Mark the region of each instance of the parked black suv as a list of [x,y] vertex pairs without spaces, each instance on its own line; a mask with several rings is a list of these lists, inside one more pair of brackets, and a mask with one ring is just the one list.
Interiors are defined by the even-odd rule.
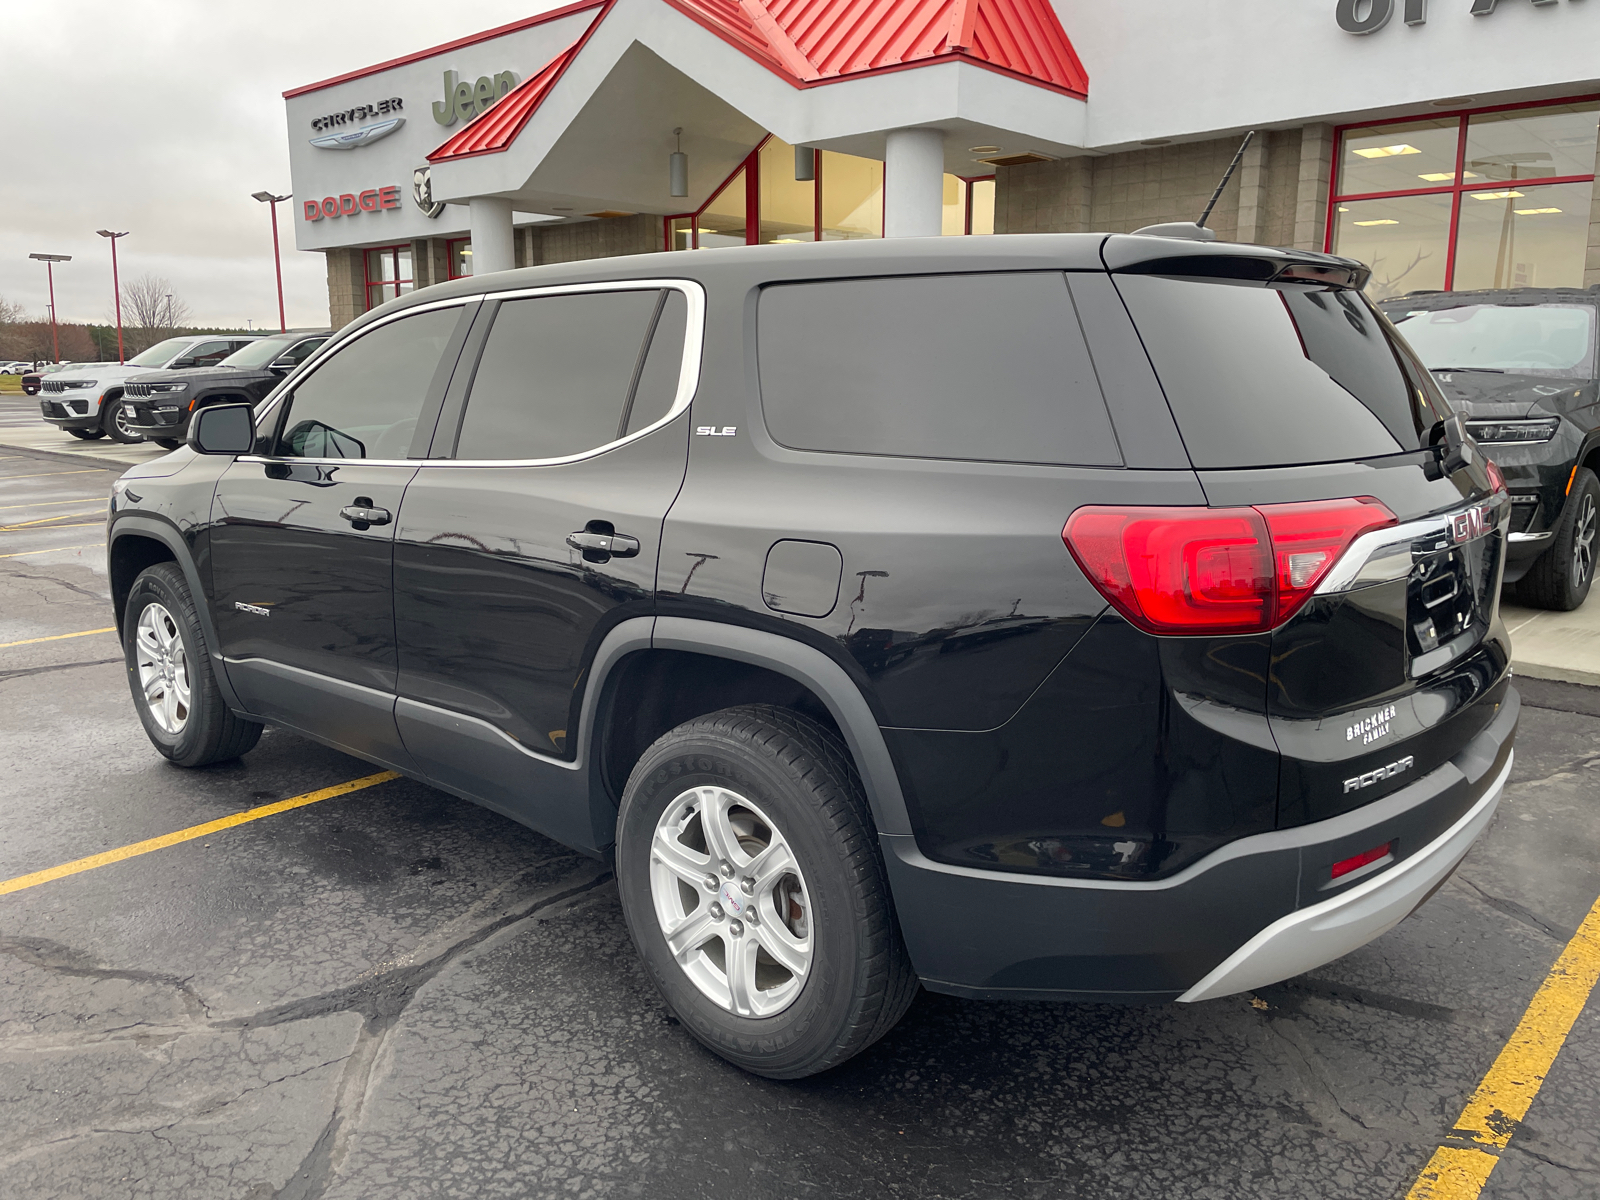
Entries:
[[1513,506],[1505,578],[1516,585],[1516,598],[1542,608],[1571,611],[1585,600],[1594,581],[1597,527],[1600,523],[1600,375],[1597,371],[1597,312],[1600,288],[1527,288],[1415,294],[1381,304],[1438,380],[1454,409],[1467,417],[1467,429],[1505,474]]
[[215,404],[259,401],[333,335],[331,330],[292,331],[251,342],[209,368],[151,372],[128,379],[123,390],[126,426],[145,439],[174,450],[184,442],[192,414],[199,408]]
[[1426,371],[1359,291],[1366,269],[1343,258],[1145,236],[1048,235],[772,246],[563,264],[454,281],[392,301],[343,330],[262,405],[202,409],[187,449],[130,471],[115,485],[108,537],[112,588],[137,710],[159,752],[189,767],[243,754],[273,722],[476,801],[614,865],[624,912],[646,966],[685,1027],[723,1057],[769,1077],[801,1077],[842,1061],[891,1029],[921,985],[963,997],[1187,1002],[1242,992],[1311,969],[1387,931],[1441,883],[1493,815],[1511,764],[1518,705],[1497,605],[1510,501]]

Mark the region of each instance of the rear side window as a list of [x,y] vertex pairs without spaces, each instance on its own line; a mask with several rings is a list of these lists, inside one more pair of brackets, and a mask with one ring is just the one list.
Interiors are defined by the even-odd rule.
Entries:
[[765,420],[774,441],[794,449],[945,459],[1107,466],[1123,463],[1064,278],[1060,273],[994,273],[773,285],[764,290],[759,305],[759,375]]
[[[650,334],[661,324],[662,358],[682,358],[683,321],[677,321],[676,346],[669,346],[671,322],[660,320],[668,294],[659,289],[542,296],[501,303],[472,382],[455,453],[461,459],[547,459],[579,454],[621,438],[636,407],[641,420],[630,425],[635,430],[666,413],[672,396],[662,397],[661,376],[669,371],[665,364],[650,372]],[[637,391],[646,374],[650,379],[649,396]],[[672,371],[672,395],[676,394],[676,372]]]
[[1242,468],[1351,460],[1392,454],[1424,444],[1443,407],[1435,387],[1366,298],[1350,290],[1290,284],[1270,287],[1234,282],[1182,280],[1157,276],[1117,275],[1115,279],[1151,358],[1194,465],[1201,469]]

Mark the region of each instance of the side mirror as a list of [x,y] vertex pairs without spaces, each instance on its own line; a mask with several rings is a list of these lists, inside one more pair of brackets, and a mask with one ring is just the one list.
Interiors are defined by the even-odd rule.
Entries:
[[298,364],[293,358],[287,357],[283,357],[272,362],[268,365],[268,369],[276,372],[287,373],[295,368]]
[[167,368],[172,370],[192,368],[196,365],[196,360],[191,357],[182,357],[171,362]]
[[214,455],[237,455],[251,452],[255,447],[254,408],[248,404],[226,404],[198,409],[191,422],[188,439],[189,445],[199,453]]

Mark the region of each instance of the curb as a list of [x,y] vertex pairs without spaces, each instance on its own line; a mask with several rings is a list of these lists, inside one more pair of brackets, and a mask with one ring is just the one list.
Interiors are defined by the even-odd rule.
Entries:
[[88,452],[71,452],[42,449],[31,446],[20,446],[0,442],[0,450],[35,456],[63,462],[84,463],[107,469],[114,469],[120,473],[140,464],[102,457]]
[[1600,672],[1590,671],[1579,668],[1563,667],[1526,661],[1513,657],[1512,668],[1515,676],[1595,687],[1600,687]]

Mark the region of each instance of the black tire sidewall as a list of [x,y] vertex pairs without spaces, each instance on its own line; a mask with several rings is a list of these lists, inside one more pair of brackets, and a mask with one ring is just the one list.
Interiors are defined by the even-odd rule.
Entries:
[[129,445],[142,443],[143,438],[138,435],[125,435],[117,426],[116,420],[118,413],[124,408],[124,400],[120,396],[114,400],[107,403],[103,415],[102,424],[105,432],[111,439],[120,443]]
[[[849,1021],[864,957],[863,913],[837,847],[801,785],[777,763],[753,752],[738,741],[706,730],[669,735],[647,752],[633,773],[619,813],[616,870],[625,916],[633,939],[655,983],[686,1028],[711,1049],[754,1073],[782,1078],[809,1074],[805,1065],[826,1056]],[[650,846],[658,820],[671,802],[689,788],[716,785],[748,798],[778,826],[800,865],[812,910],[813,964],[799,995],[784,1011],[767,1018],[746,1018],[730,1013],[701,993],[670,954],[655,914],[650,882]]]
[[[205,744],[208,726],[220,715],[205,711],[214,693],[201,673],[210,669],[203,635],[193,620],[187,589],[171,578],[173,571],[158,566],[141,573],[130,590],[124,617],[124,640],[125,662],[131,692],[138,715],[152,744],[167,758],[182,763],[197,756]],[[176,734],[167,733],[154,721],[140,685],[136,655],[138,618],[152,602],[159,603],[171,614],[178,629],[188,663],[190,686],[190,712],[182,730]]]
[[1565,555],[1565,564],[1562,572],[1566,582],[1567,597],[1572,609],[1581,606],[1592,587],[1596,571],[1596,565],[1592,557],[1597,547],[1591,547],[1591,565],[1587,576],[1581,580],[1574,577],[1573,558],[1581,513],[1586,500],[1595,505],[1600,516],[1600,483],[1592,472],[1580,468],[1569,506],[1570,511],[1556,549]]

